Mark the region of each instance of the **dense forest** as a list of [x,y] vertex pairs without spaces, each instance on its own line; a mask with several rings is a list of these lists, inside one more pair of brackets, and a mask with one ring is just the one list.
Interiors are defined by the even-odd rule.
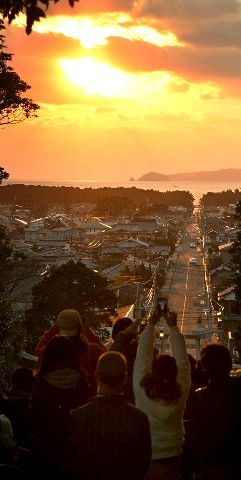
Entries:
[[228,190],[219,192],[207,192],[209,193],[203,195],[201,199],[201,204],[204,206],[211,206],[215,207],[220,206],[226,206],[230,204],[234,204],[241,200],[241,190],[237,189],[233,191],[229,189]]
[[95,209],[97,214],[108,213],[120,213],[125,210],[128,212],[144,207],[148,209],[152,206],[161,206],[165,209],[165,206],[182,206],[192,210],[193,208],[193,197],[191,193],[187,191],[173,191],[161,192],[154,190],[145,190],[134,187],[128,188],[118,187],[120,188],[87,188],[71,187],[41,186],[17,184],[1,186],[0,191],[0,203],[15,205],[20,205],[26,208],[31,208],[31,211],[36,214],[45,214],[49,208],[55,206],[60,206],[66,209],[70,208],[74,205],[89,203],[95,205]]

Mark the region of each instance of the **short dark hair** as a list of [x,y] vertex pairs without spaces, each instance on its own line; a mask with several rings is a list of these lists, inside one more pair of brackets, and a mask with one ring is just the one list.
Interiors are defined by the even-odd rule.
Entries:
[[63,336],[54,336],[49,342],[46,347],[44,351],[43,356],[38,374],[39,377],[43,377],[47,374],[60,368],[67,368],[79,370],[79,364],[77,352],[70,338]]
[[133,323],[131,319],[128,317],[124,317],[118,319],[113,326],[112,333],[112,338],[115,339],[119,332],[123,331],[124,330],[129,327]]
[[97,373],[98,381],[111,387],[115,387],[123,383],[123,382],[126,377],[127,373],[127,363],[125,357],[121,353],[113,351],[108,352],[104,353],[100,356],[98,361],[96,373]]
[[19,367],[14,370],[12,374],[12,383],[14,386],[22,388],[27,387],[31,387],[33,384],[34,380],[34,376],[33,372],[30,368],[24,367]]
[[157,400],[161,399],[169,403],[173,402],[179,399],[181,395],[181,389],[179,384],[177,381],[177,375],[178,371],[175,358],[167,354],[159,354],[153,362],[152,367],[152,372],[145,375],[141,381],[140,384],[144,389],[147,396],[152,400]]
[[228,348],[223,345],[219,344],[210,344],[202,349],[201,354],[201,363],[203,367],[209,376],[214,378],[217,377],[230,375],[229,374],[232,368],[232,360],[230,352]]

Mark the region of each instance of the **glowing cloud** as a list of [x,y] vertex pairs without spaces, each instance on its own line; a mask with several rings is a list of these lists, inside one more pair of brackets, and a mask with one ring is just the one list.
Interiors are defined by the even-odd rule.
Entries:
[[[81,45],[85,48],[90,49],[102,45],[107,45],[109,37],[118,37],[130,40],[137,40],[152,44],[160,47],[171,46],[182,46],[185,44],[180,42],[172,32],[166,31],[160,32],[155,26],[151,26],[144,22],[134,18],[130,15],[122,13],[115,12],[113,13],[106,13],[96,16],[83,16],[79,17],[59,16],[49,17],[38,24],[34,24],[33,30],[39,33],[44,34],[53,33],[58,34],[62,34],[69,38],[78,39]],[[23,20],[17,19],[14,23],[19,26],[23,26]]]
[[109,65],[97,62],[91,58],[85,57],[78,60],[60,60],[60,63],[69,80],[75,84],[83,88],[84,92],[88,95],[95,95],[93,94],[109,97],[121,96],[126,86],[126,75],[118,69],[113,68]]
[[167,72],[158,72],[135,74],[126,72],[119,69],[115,68],[110,65],[96,61],[93,57],[83,57],[77,60],[60,59],[59,62],[65,74],[70,82],[81,88],[86,95],[98,95],[111,98],[124,98],[134,100],[138,100],[144,103],[149,101],[153,101],[153,97],[157,94],[162,92],[168,86],[173,76]]

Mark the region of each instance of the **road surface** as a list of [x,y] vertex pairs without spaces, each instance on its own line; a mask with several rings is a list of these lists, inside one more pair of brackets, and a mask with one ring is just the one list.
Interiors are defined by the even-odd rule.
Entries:
[[[168,297],[168,304],[169,308],[177,313],[178,317],[178,324],[181,331],[185,335],[188,351],[198,358],[200,348],[212,338],[207,334],[209,325],[208,308],[208,299],[205,284],[205,273],[204,262],[201,247],[197,245],[196,247],[191,246],[197,239],[199,232],[194,217],[192,221],[187,227],[186,232],[183,238],[183,242],[178,245],[175,252],[173,264],[168,271],[166,284],[162,293]],[[196,258],[196,264],[190,262],[190,258]]]

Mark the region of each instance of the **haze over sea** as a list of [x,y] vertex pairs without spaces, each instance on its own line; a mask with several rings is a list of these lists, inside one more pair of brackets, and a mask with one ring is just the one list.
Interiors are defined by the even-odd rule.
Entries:
[[241,182],[217,182],[179,181],[177,184],[172,181],[161,181],[157,182],[153,181],[138,181],[116,182],[83,181],[82,180],[64,181],[60,181],[56,182],[52,181],[18,179],[7,182],[12,184],[19,183],[17,184],[23,183],[26,185],[36,185],[76,187],[83,188],[99,188],[108,187],[115,188],[122,187],[127,188],[134,187],[144,189],[152,189],[162,191],[185,190],[191,192],[195,198],[195,202],[199,202],[202,195],[208,192],[218,192],[229,189],[233,190],[237,189],[241,189]]

